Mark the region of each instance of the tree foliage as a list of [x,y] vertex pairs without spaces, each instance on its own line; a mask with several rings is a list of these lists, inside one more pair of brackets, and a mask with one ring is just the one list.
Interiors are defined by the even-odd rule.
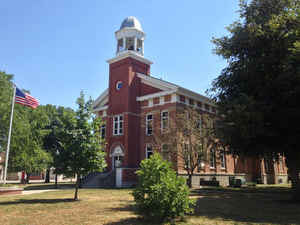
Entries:
[[[154,134],[154,139],[157,146],[161,148],[161,152],[165,159],[173,161],[177,159],[177,167],[186,171],[188,178],[187,182],[189,187],[192,187],[192,177],[197,167],[201,169],[201,165],[208,159],[208,149],[216,145],[214,122],[215,118],[208,114],[202,113],[193,108],[187,107],[177,111],[174,118],[171,117],[167,128],[163,132],[159,131]],[[163,148],[164,144],[168,145],[167,153]]]
[[160,221],[173,219],[179,216],[183,217],[187,213],[191,213],[194,202],[189,199],[189,190],[185,183],[184,178],[177,176],[170,163],[162,159],[158,153],[156,153],[149,158],[151,159],[146,159],[141,162],[141,168],[137,171],[138,177],[138,183],[136,188],[134,189],[133,194],[139,213],[145,217]]
[[72,109],[63,107],[61,106],[57,107],[53,105],[45,105],[44,109],[49,118],[49,122],[47,126],[48,132],[44,139],[43,145],[45,150],[51,154],[53,160],[49,167],[47,171],[45,182],[50,182],[50,168],[54,168],[55,176],[56,177],[55,182],[57,186],[57,174],[64,174],[63,167],[64,159],[60,156],[64,150],[64,142],[65,132],[68,132],[69,129],[73,129],[71,125],[74,123],[75,113]]
[[240,0],[240,19],[228,27],[229,35],[213,39],[215,46],[215,53],[225,58],[228,62],[227,68],[223,69],[220,76],[214,80],[211,92],[219,105],[219,111],[223,116],[220,136],[223,142],[229,145],[233,153],[238,154],[256,155],[272,157],[277,157],[279,153],[286,156],[290,174],[293,178],[293,186],[300,188],[299,174],[300,154],[298,143],[300,136],[299,118],[300,108],[299,100],[300,95],[300,0],[253,0],[249,3]]
[[[34,172],[42,172],[52,160],[51,156],[43,149],[43,139],[47,132],[46,126],[48,122],[48,118],[41,107],[34,110],[30,108],[15,104],[14,111],[14,115],[12,129],[12,133],[8,168],[11,171],[26,171],[29,181],[30,174]],[[2,151],[6,150],[9,123],[9,119],[11,114],[11,105],[13,92],[12,83],[13,76],[2,72],[0,74],[0,93],[1,97],[0,110],[0,144]]]
[[[78,108],[73,118],[68,118],[69,123],[67,124],[67,128],[64,132],[63,150],[60,154],[61,160],[63,161],[62,168],[65,174],[71,174],[76,175],[77,179],[74,198],[76,201],[78,198],[78,189],[81,176],[87,175],[89,173],[95,171],[99,171],[103,170],[106,166],[104,149],[105,145],[105,141],[101,138],[100,131],[101,123],[101,118],[92,118],[92,109],[91,111],[92,99],[85,102],[84,98],[84,94],[81,92],[80,96],[77,100]],[[72,114],[67,115],[72,117]]]

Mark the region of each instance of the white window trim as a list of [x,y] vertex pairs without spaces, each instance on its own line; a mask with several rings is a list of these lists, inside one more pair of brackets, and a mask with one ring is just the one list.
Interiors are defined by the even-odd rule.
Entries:
[[[227,165],[226,164],[226,156],[225,151],[220,151],[220,163],[221,169],[226,169]],[[224,161],[224,166],[222,166],[222,161]]]
[[[123,135],[124,131],[123,133],[124,127],[124,117],[121,113],[120,115],[115,115],[113,118],[113,136],[118,136]],[[115,135],[115,126],[116,122],[118,124],[117,127],[117,132]],[[120,122],[122,121],[122,132],[120,132]],[[118,119],[118,121],[115,121],[116,116]],[[122,119],[121,121],[120,118],[122,115]]]
[[[145,133],[146,131],[146,135],[150,136],[153,135],[153,122],[154,122],[153,118],[153,114],[152,113],[148,113],[147,115],[146,113],[146,119],[145,117],[146,121],[146,130]],[[151,121],[152,128],[152,132],[150,135],[148,132],[148,121]],[[152,115],[152,119],[150,120],[148,120],[148,116],[151,115]]]
[[[169,111],[167,110],[165,110],[161,112],[161,131],[162,131],[169,127]],[[164,113],[167,112],[168,113],[167,122],[167,127],[163,128],[163,113]]]
[[199,127],[199,131],[201,137],[203,133],[202,132],[202,119],[201,117],[198,121]]
[[[210,169],[216,169],[216,151],[214,149],[210,149],[210,158],[209,163]],[[214,155],[213,160],[213,166],[211,166],[211,162],[212,150],[214,154],[212,155]]]
[[[148,152],[152,152],[153,155],[153,146],[150,144],[146,144],[145,154],[145,158],[148,159]],[[148,151],[148,147],[152,148],[151,149],[151,151]]]
[[[161,144],[161,154],[167,153],[168,155],[168,159],[166,160],[171,160],[170,154],[170,150],[169,145],[170,144],[165,143]],[[167,147],[167,151],[164,151],[163,145],[164,146],[165,144],[168,148]]]

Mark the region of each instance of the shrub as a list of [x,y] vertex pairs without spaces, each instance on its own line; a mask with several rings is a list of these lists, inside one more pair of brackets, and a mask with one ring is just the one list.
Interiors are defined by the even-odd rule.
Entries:
[[137,187],[134,189],[133,194],[139,214],[147,218],[155,219],[159,221],[170,220],[179,216],[183,217],[187,213],[192,213],[195,202],[189,199],[189,191],[184,178],[177,176],[170,163],[162,159],[158,153],[154,153],[149,159],[142,160],[141,165],[141,169],[137,171],[138,181]]

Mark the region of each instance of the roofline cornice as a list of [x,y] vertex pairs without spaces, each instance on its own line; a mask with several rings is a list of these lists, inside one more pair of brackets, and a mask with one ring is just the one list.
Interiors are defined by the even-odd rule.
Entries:
[[153,63],[153,62],[147,59],[142,56],[141,56],[133,51],[128,50],[128,51],[123,52],[125,53],[120,54],[117,56],[106,61],[110,64],[116,62],[117,62],[128,57],[130,57],[139,61],[148,65],[154,64]]

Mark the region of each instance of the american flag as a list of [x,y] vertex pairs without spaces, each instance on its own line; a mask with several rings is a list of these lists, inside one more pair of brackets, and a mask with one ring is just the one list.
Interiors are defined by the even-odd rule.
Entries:
[[16,88],[15,102],[22,105],[28,106],[35,109],[39,104],[38,100],[26,93],[23,93],[20,89]]

